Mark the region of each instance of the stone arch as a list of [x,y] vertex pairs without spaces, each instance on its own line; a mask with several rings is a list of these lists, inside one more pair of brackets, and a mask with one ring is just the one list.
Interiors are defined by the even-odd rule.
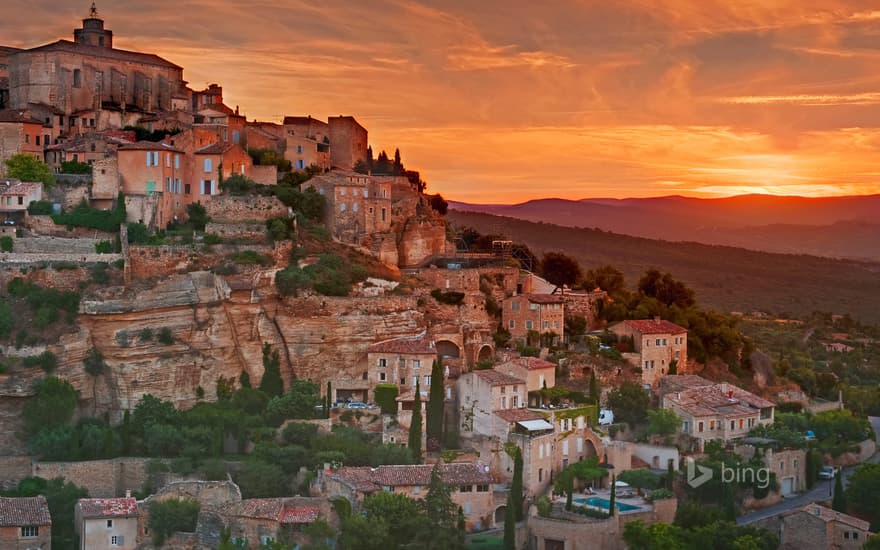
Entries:
[[505,521],[506,509],[506,505],[502,505],[495,509],[494,516],[494,523],[496,527],[503,525]]
[[458,344],[450,340],[439,340],[435,343],[438,354],[442,357],[452,358],[457,359],[461,357],[461,350]]
[[480,347],[477,356],[477,361],[489,360],[493,359],[494,351],[490,345],[487,344]]

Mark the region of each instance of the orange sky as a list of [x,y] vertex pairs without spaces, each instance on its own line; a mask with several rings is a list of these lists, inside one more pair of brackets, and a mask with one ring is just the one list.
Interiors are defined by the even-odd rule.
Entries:
[[[751,192],[816,196],[880,193],[880,9],[872,11],[869,2],[822,1],[607,0],[558,2],[445,0],[427,2],[304,0],[207,1],[203,0],[118,0],[97,3],[118,47],[156,53],[186,68],[184,76],[195,89],[214,81],[223,85],[227,102],[251,118],[280,121],[282,115],[355,115],[368,129],[373,150],[400,148],[406,166],[421,171],[430,189],[456,201],[510,203],[541,197],[585,198],[669,195],[722,196]],[[86,1],[5,0],[0,28],[3,44],[28,48],[69,35],[89,7]]]

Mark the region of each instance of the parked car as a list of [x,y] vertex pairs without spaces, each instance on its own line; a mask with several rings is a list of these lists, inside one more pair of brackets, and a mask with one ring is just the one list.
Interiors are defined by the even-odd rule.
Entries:
[[366,403],[360,402],[349,402],[346,406],[347,408],[352,409],[367,409],[368,405]]
[[825,466],[818,472],[818,479],[834,479],[839,472],[839,468],[832,466]]

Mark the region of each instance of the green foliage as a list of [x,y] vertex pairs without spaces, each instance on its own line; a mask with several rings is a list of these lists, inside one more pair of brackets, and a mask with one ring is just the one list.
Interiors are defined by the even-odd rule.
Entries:
[[12,308],[7,300],[0,300],[0,339],[8,337],[12,332],[15,325],[15,320],[12,313]]
[[583,290],[592,291],[598,288],[605,291],[610,295],[619,293],[625,289],[625,283],[623,274],[612,266],[607,265],[592,269],[587,270],[580,282],[580,286]]
[[448,291],[444,292],[439,289],[434,289],[429,293],[437,302],[449,305],[461,305],[465,296],[464,293],[455,291]]
[[187,217],[190,224],[197,230],[203,231],[206,225],[210,220],[205,207],[199,202],[189,203],[186,207]]
[[278,272],[275,279],[276,286],[282,295],[297,295],[299,291],[310,287],[320,294],[331,296],[347,296],[351,291],[352,284],[366,278],[366,272],[362,267],[334,254],[321,254],[318,262],[301,269],[293,263],[286,269]]
[[397,405],[396,398],[398,397],[399,391],[398,386],[394,384],[377,384],[374,391],[374,402],[379,405],[383,414],[396,414],[397,410]]
[[571,494],[574,490],[575,480],[588,483],[602,478],[608,475],[608,469],[598,466],[598,457],[592,456],[580,461],[572,463],[559,474],[554,481],[554,491],[557,493]]
[[408,448],[412,456],[413,461],[418,464],[422,461],[422,429],[421,394],[418,378],[416,384],[414,394],[414,398],[411,422],[408,435]]
[[104,360],[103,356],[97,348],[92,347],[87,354],[83,361],[84,367],[87,373],[94,377],[100,376],[105,370],[107,366]]
[[166,539],[174,533],[179,531],[186,532],[195,532],[196,524],[200,507],[199,502],[194,500],[169,499],[162,501],[152,501],[150,505],[148,525],[152,534],[153,543],[158,546],[162,545]]
[[95,250],[97,254],[109,254],[114,252],[113,248],[114,248],[113,244],[109,241],[104,240],[99,242],[95,244]]
[[137,141],[144,141],[159,142],[165,139],[166,136],[172,136],[180,133],[180,129],[162,129],[150,130],[142,126],[130,125],[126,125],[123,130],[136,132],[135,133]]
[[653,435],[670,436],[674,434],[681,425],[681,420],[675,412],[669,409],[648,410],[649,427],[648,425],[648,433]]
[[513,500],[512,495],[508,494],[505,512],[503,544],[504,550],[516,550],[516,525],[515,506]]
[[267,395],[271,397],[279,396],[284,393],[283,381],[280,372],[280,356],[278,350],[273,350],[268,342],[263,344],[262,353],[262,361],[264,370],[259,389]]
[[855,471],[847,480],[846,500],[849,505],[851,511],[870,521],[872,531],[880,531],[880,509],[877,505],[877,495],[880,495],[880,463],[865,463],[856,467]]
[[616,420],[620,422],[626,422],[632,424],[639,424],[645,421],[647,416],[649,401],[649,397],[647,393],[639,384],[632,382],[625,382],[609,393],[607,398],[609,407],[613,410]]
[[0,239],[0,252],[13,252],[14,242],[11,236],[2,236]]
[[240,487],[244,498],[280,497],[286,495],[289,490],[281,480],[285,480],[286,476],[280,466],[260,461],[251,460],[245,462],[236,478],[236,482]]
[[560,288],[564,286],[573,286],[581,277],[581,270],[576,260],[560,252],[549,252],[544,254],[540,266],[540,274],[549,282]]
[[27,432],[35,434],[45,428],[49,429],[66,425],[70,422],[78,401],[78,393],[69,382],[53,376],[49,376],[38,381],[35,386],[36,396],[24,405],[23,416]]
[[598,406],[601,394],[600,386],[598,381],[595,375],[595,371],[591,369],[591,374],[589,384],[589,394],[588,399],[590,403]]
[[432,209],[438,213],[442,216],[445,216],[448,210],[448,203],[439,193],[429,196],[429,203]]
[[295,237],[295,233],[291,219],[285,218],[273,218],[266,221],[267,232],[269,236],[273,241],[290,240]]
[[320,403],[320,393],[318,385],[308,380],[297,379],[293,381],[287,393],[272,398],[266,407],[266,420],[271,425],[280,425],[285,419],[310,419],[315,417],[315,409]]
[[150,234],[149,230],[146,225],[139,223],[127,223],[127,239],[130,244],[149,244],[153,238]]
[[255,181],[240,174],[234,174],[224,179],[220,182],[220,188],[229,194],[235,196],[247,195],[253,193],[256,188],[257,184]]
[[417,540],[422,543],[421,548],[457,550],[463,549],[464,543],[464,532],[459,528],[460,508],[452,501],[450,487],[443,482],[440,473],[441,462],[436,462],[433,468],[427,495],[423,501],[423,510],[428,519],[429,524],[427,529],[421,533]]
[[47,480],[39,477],[27,477],[20,481],[13,491],[0,492],[0,496],[11,497],[33,497],[39,495],[45,496],[52,521],[51,536],[51,547],[58,549],[71,549],[79,547],[77,535],[75,531],[74,520],[75,505],[78,500],[89,496],[88,491],[60,477],[51,480]]
[[87,163],[74,160],[75,161],[61,161],[61,174],[92,174],[92,166]]
[[53,210],[53,203],[50,201],[39,200],[37,201],[31,201],[28,207],[28,213],[31,215],[48,215],[52,214]]
[[513,517],[515,521],[522,521],[524,517],[523,501],[524,497],[523,478],[524,463],[521,448],[517,447],[514,453],[514,468],[508,505],[512,505],[513,511]]
[[36,367],[38,366],[48,373],[54,371],[58,365],[57,357],[52,352],[47,350],[40,354],[39,355],[26,357],[22,359],[22,364],[27,367]]
[[7,291],[10,296],[17,298],[22,298],[26,301],[34,315],[33,325],[41,330],[59,320],[61,313],[65,313],[66,322],[72,323],[78,311],[80,298],[80,294],[70,291],[60,291],[50,288],[44,288],[20,278],[15,278],[7,284]]
[[539,516],[544,517],[550,517],[552,510],[552,502],[549,497],[545,496],[540,497],[536,502],[537,507]]
[[832,509],[838,512],[845,513],[847,512],[847,502],[845,493],[843,487],[842,476],[839,472],[835,477],[835,482],[832,503]]
[[170,345],[174,344],[175,340],[173,333],[169,327],[162,327],[159,331],[157,337],[158,342],[164,345]]
[[439,361],[435,359],[432,364],[431,377],[432,384],[430,386],[429,391],[428,402],[426,410],[426,435],[429,450],[433,450],[439,448],[442,438],[444,414],[444,400],[445,402],[443,379],[444,381],[443,370]]
[[673,491],[667,488],[660,488],[651,492],[648,498],[649,501],[653,501],[669,499],[676,497]]
[[254,165],[267,166],[275,165],[279,172],[290,172],[291,168],[291,162],[282,155],[276,151],[271,149],[262,149],[248,148],[248,153],[251,157]]
[[294,187],[286,185],[277,185],[272,188],[272,190],[280,201],[287,206],[292,208],[297,214],[302,216],[306,221],[315,222],[319,222],[323,219],[326,207],[326,199],[312,187],[308,187],[304,192]]
[[42,182],[47,189],[51,189],[55,183],[55,178],[50,167],[46,163],[34,156],[29,154],[14,154],[5,161],[6,167],[6,177],[18,179],[24,182]]
[[643,489],[656,489],[660,484],[660,477],[647,468],[639,468],[641,469],[636,469],[624,471],[618,476],[618,480],[626,482],[640,490]]
[[63,225],[71,227],[84,227],[112,233],[118,232],[121,223],[125,223],[126,215],[124,198],[119,197],[114,208],[109,210],[101,210],[90,208],[85,200],[68,212],[50,215],[56,225]]

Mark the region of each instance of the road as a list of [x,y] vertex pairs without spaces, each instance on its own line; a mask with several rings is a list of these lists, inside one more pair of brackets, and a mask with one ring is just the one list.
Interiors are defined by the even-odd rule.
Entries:
[[[787,498],[778,504],[759,510],[753,511],[737,518],[737,524],[744,525],[782,513],[805,505],[809,503],[831,499],[834,480],[817,480],[812,490],[793,497]],[[875,432],[880,439],[880,417],[868,417]],[[845,486],[847,478],[855,471],[853,466],[842,470]],[[870,458],[869,462],[880,462],[880,450]]]

